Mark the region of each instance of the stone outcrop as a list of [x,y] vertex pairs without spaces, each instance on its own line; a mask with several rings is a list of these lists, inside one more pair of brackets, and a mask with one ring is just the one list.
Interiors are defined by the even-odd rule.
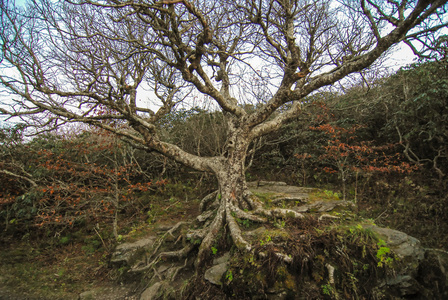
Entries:
[[379,288],[388,292],[390,296],[418,299],[448,299],[448,283],[447,279],[448,255],[445,251],[428,249],[423,248],[419,240],[404,233],[396,230],[374,226],[366,226],[379,235],[396,256],[397,262],[394,268],[394,274],[390,275],[384,280],[380,282]]

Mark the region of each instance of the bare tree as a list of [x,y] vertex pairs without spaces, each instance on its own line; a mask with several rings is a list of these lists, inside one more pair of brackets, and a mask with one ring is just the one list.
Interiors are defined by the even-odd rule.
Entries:
[[[218,231],[227,224],[234,243],[240,249],[250,251],[253,247],[242,236],[235,217],[265,223],[270,216],[303,217],[298,212],[285,209],[266,209],[248,190],[244,174],[250,143],[263,135],[274,132],[300,114],[304,97],[349,75],[367,68],[397,43],[404,41],[413,46],[415,51],[425,51],[426,47],[414,47],[413,40],[425,41],[436,36],[446,24],[446,0],[412,0],[391,1],[369,0],[255,0],[222,0],[100,1],[58,2],[42,0],[29,3],[25,9],[16,8],[10,3],[2,2],[1,37],[2,46],[0,79],[4,89],[12,95],[8,108],[3,106],[0,111],[5,115],[46,121],[39,128],[44,129],[70,122],[84,122],[112,131],[138,147],[156,151],[194,169],[213,173],[219,181],[219,190],[210,205],[202,204],[203,209],[215,209],[214,219],[208,227],[190,234],[202,240],[199,250],[199,263],[209,249]],[[227,139],[223,153],[213,157],[198,156],[162,139],[158,133],[157,122],[164,116],[171,113],[180,102],[199,99],[213,103],[224,113],[227,130]],[[251,92],[256,78],[269,83],[262,96]],[[243,109],[247,103],[258,103],[251,111]],[[154,99],[158,100],[157,109],[152,104]],[[191,247],[178,254],[186,254]]]

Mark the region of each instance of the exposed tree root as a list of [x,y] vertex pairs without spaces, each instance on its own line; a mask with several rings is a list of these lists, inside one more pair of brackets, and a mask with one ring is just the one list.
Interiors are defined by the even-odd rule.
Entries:
[[240,219],[244,219],[249,220],[255,222],[262,223],[266,223],[267,221],[268,220],[252,213],[247,212],[243,210],[242,210],[231,203],[228,203],[228,205],[230,209],[233,216]]
[[[283,253],[277,252],[275,252],[274,255],[276,256],[282,261],[286,263],[291,264],[293,261],[292,257],[289,256]],[[261,257],[267,257],[267,254],[264,252],[260,252],[257,254]]]
[[243,194],[243,197],[248,204],[252,207],[253,210],[253,214],[260,215],[268,217],[280,217],[285,218],[289,217],[298,218],[303,218],[303,215],[293,210],[289,209],[274,208],[268,209],[263,208],[262,204],[259,200],[253,193],[248,190]]
[[[166,240],[168,236],[173,237],[176,241],[183,236],[180,234],[176,237],[174,234],[181,226],[191,224],[188,222],[179,222],[170,229],[157,240],[151,255],[147,259],[147,260],[143,265],[139,264],[133,267],[130,271],[133,272],[142,272],[153,268],[157,264],[160,259],[173,258],[181,258],[185,257],[194,249],[194,245],[189,243],[183,248],[179,250],[175,251],[162,252],[158,254],[160,248]],[[149,264],[148,261],[152,259],[152,260]]]
[[337,216],[335,216],[327,214],[321,214],[323,215],[319,216],[318,220],[321,221],[325,218],[334,219],[339,219],[339,217]]
[[236,246],[241,250],[251,251],[251,247],[249,243],[242,237],[241,231],[237,223],[232,215],[232,211],[228,206],[226,210],[227,223],[232,239]]
[[252,209],[253,210],[257,210],[262,208],[262,204],[259,200],[250,190],[246,190],[243,194],[243,199],[249,204]]
[[158,280],[163,280],[163,276],[159,273],[155,267],[156,266],[152,266],[152,271],[154,272],[154,276],[156,276],[160,279]]
[[197,241],[202,241],[207,234],[208,232],[208,227],[205,227],[200,229],[189,231],[186,235],[187,240],[188,240],[194,243]]
[[190,252],[194,249],[194,245],[190,243],[183,248],[179,250],[175,251],[169,251],[163,252],[159,254],[158,259],[163,259],[176,258],[178,259],[187,257]]
[[176,268],[172,275],[171,276],[170,281],[174,281],[176,278],[179,272],[185,268],[187,266],[188,258],[186,258],[183,265]]
[[196,247],[192,244],[188,244],[183,248],[179,250],[175,251],[170,251],[162,252],[156,256],[157,257],[150,262],[142,266],[138,265],[130,270],[132,272],[142,272],[150,269],[154,269],[154,268],[160,260],[170,259],[177,258],[175,259],[187,258],[188,254]]
[[195,219],[201,223],[205,223],[208,220],[213,216],[214,212],[213,210],[208,210],[210,211],[205,211]]
[[217,197],[218,193],[218,190],[209,194],[203,198],[200,204],[200,211],[203,212],[207,209],[207,204],[212,201],[215,201]]
[[169,235],[174,238],[176,237],[172,234],[176,231],[183,225],[189,224],[189,222],[178,222],[161,237],[158,240],[155,244],[156,245],[150,257],[153,257],[158,251],[161,246],[168,236]]
[[[248,189],[243,196],[244,200],[253,210],[249,212],[242,210],[236,206],[230,201],[227,202],[226,209],[226,221],[233,243],[242,251],[253,252],[254,250],[251,244],[243,238],[240,227],[234,218],[249,220],[260,223],[265,223],[269,220],[264,217],[276,217],[285,218],[289,217],[296,218],[303,218],[303,215],[290,209],[285,209],[275,208],[269,209],[263,208],[262,204],[257,197],[252,194]],[[287,263],[292,263],[292,258],[285,254],[276,251],[275,255],[283,261]],[[267,255],[261,251],[258,255],[262,256]]]
[[[205,259],[211,251],[212,246],[216,241],[219,232],[226,224],[229,233],[235,246],[241,251],[246,252],[252,252],[256,251],[249,241],[244,238],[240,227],[237,220],[248,220],[257,223],[267,223],[270,218],[303,218],[303,215],[291,209],[277,208],[264,208],[259,199],[247,189],[239,199],[232,197],[229,199],[221,198],[221,194],[216,191],[203,198],[200,205],[201,213],[196,220],[200,224],[200,228],[189,231],[185,236],[189,241],[182,249],[174,251],[165,251],[159,253],[161,246],[169,236],[179,240],[180,236],[174,235],[180,227],[190,223],[180,222],[175,225],[162,236],[156,243],[153,251],[149,258],[150,262],[143,266],[139,266],[131,271],[138,272],[153,269],[160,260],[175,259],[179,259],[186,258],[199,244],[199,251],[195,264],[198,268],[204,263]],[[275,254],[278,258],[287,263],[292,263],[292,257],[278,251]],[[261,256],[266,256],[264,252],[256,253]]]
[[[205,225],[200,229],[191,231],[187,234],[187,238],[196,242],[202,240],[200,247],[196,265],[200,265],[213,244],[218,233],[225,223],[226,224],[233,242],[239,250],[249,252],[254,251],[252,245],[243,236],[239,225],[235,219],[244,220],[248,220],[257,223],[267,223],[269,218],[304,218],[302,214],[290,209],[274,208],[270,209],[264,208],[259,199],[248,190],[243,193],[243,197],[239,199],[234,198],[230,200],[225,199],[221,199],[220,194],[216,191],[206,196],[201,202],[200,208],[203,213],[196,219]],[[292,259],[285,254],[279,252],[275,255],[287,263],[291,263]],[[213,216],[213,211],[217,212],[210,224],[206,222]],[[251,211],[242,209],[241,207],[251,209]],[[216,207],[218,209],[212,210]]]
[[269,217],[275,217],[286,218],[290,217],[295,218],[304,218],[303,214],[302,214],[290,209],[286,209],[274,208],[272,209],[260,209],[254,212],[254,213],[262,215]]
[[215,217],[209,228],[207,229],[207,233],[203,239],[201,244],[199,248],[198,258],[195,265],[199,266],[202,265],[204,259],[209,252],[214,241],[218,233],[223,226],[225,221],[225,205],[220,205],[218,209]]
[[328,263],[324,266],[327,268],[329,277],[329,282],[330,284],[334,284],[335,283],[334,278],[334,274],[335,268],[330,264]]

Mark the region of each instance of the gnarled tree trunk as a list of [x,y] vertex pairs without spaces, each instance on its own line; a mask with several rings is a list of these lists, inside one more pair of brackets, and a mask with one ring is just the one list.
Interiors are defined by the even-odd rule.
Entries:
[[213,170],[218,180],[218,190],[215,197],[215,204],[211,207],[217,207],[217,214],[200,247],[198,262],[202,260],[211,246],[219,230],[226,224],[229,228],[233,240],[238,247],[250,249],[250,247],[242,238],[237,224],[234,218],[237,215],[245,214],[244,210],[255,209],[246,201],[248,190],[245,178],[245,161],[248,147],[250,142],[247,137],[247,133],[240,129],[233,129],[231,125],[229,130],[233,130],[229,135],[225,156],[220,158],[219,163],[215,164]]
[[289,216],[294,217],[302,217],[302,215],[294,211],[288,209],[272,208],[268,209],[263,207],[262,203],[249,191],[245,178],[245,162],[248,149],[250,143],[249,130],[245,130],[241,129],[234,129],[230,136],[225,156],[220,158],[219,163],[215,163],[213,169],[218,180],[218,190],[214,195],[214,201],[209,205],[202,205],[202,210],[212,209],[216,209],[216,214],[209,228],[207,228],[199,250],[198,261],[199,266],[210,251],[212,245],[219,231],[226,225],[234,243],[241,251],[252,251],[252,245],[243,238],[241,231],[236,219],[243,220],[249,220],[253,222],[264,223],[268,221],[268,217],[278,216],[283,217]]

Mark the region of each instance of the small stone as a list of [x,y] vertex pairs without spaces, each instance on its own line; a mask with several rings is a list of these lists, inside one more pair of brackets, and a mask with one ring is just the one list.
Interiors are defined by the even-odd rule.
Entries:
[[140,300],[154,300],[159,298],[160,297],[159,292],[162,286],[163,285],[159,282],[157,282],[155,283],[144,291],[141,295],[140,298]]
[[213,262],[214,265],[222,264],[223,263],[227,263],[230,259],[230,252],[226,252],[225,254],[218,258],[215,258]]
[[204,278],[213,284],[218,285],[222,285],[221,279],[228,268],[228,262],[226,262],[214,266],[205,271]]

